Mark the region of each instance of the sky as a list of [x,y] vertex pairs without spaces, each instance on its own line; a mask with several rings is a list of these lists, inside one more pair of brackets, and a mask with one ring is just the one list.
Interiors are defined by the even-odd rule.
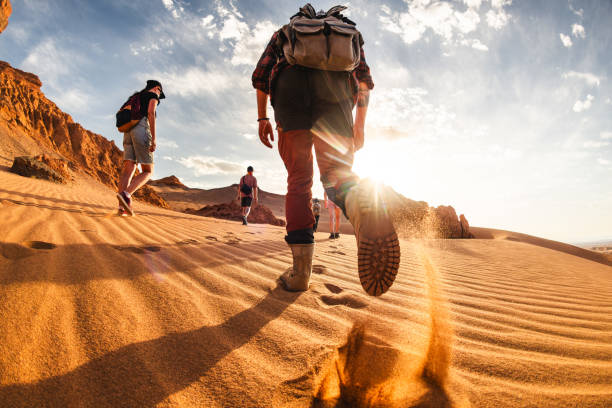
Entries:
[[[380,180],[411,199],[426,201],[431,205],[451,205],[473,225],[505,229],[568,242],[581,242],[612,238],[612,30],[612,1],[563,0],[353,0],[342,3],[363,34],[365,51],[375,84],[367,117],[365,147],[356,155],[354,169],[359,175]],[[14,10],[6,30],[0,37],[0,59],[40,76],[45,94],[86,128],[111,139],[121,148],[122,136],[114,127],[114,114],[127,97],[152,77],[161,81],[167,98],[158,107],[155,179],[174,174],[191,187],[212,188],[236,183],[248,165],[253,165],[261,189],[282,194],[286,193],[286,173],[277,150],[266,149],[258,140],[255,94],[249,78],[272,33],[303,5],[304,1],[253,0],[53,0],[11,0]],[[343,0],[311,1],[316,9],[327,9]],[[313,192],[320,197],[323,192],[316,172]]]

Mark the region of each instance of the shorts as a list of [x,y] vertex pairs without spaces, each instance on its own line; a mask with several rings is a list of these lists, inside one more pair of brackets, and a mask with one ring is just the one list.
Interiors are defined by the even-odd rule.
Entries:
[[252,198],[250,197],[242,197],[241,200],[241,207],[250,207],[252,202]]
[[152,139],[148,118],[144,116],[134,128],[124,134],[123,146],[124,148],[124,160],[129,160],[137,163],[146,164],[154,164],[153,154],[150,150]]
[[296,66],[292,66],[287,68],[279,74],[274,91],[274,106],[275,120],[283,131],[300,130],[312,130],[315,135],[333,134],[348,137],[353,137],[353,120],[352,111],[354,103],[351,73],[347,72],[324,71]]

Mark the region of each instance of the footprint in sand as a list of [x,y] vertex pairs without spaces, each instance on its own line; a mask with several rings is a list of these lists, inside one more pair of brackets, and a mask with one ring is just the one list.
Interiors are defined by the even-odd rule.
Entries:
[[327,268],[323,265],[313,265],[312,269],[312,273],[317,274],[323,274],[326,272]]
[[150,246],[142,247],[128,246],[122,247],[124,246],[115,246],[114,248],[120,251],[126,251],[139,254],[143,254],[147,252],[159,252],[162,248],[158,246]]
[[187,245],[192,245],[200,243],[197,240],[193,239],[185,239],[185,240],[177,242],[176,244],[180,246]]
[[215,242],[219,240],[216,237],[212,236],[206,236],[205,238],[212,241],[216,241]]
[[321,295],[320,300],[325,304],[329,306],[338,306],[336,305],[351,307],[349,308],[358,309],[365,308],[368,304],[364,301],[360,299],[357,295],[353,294],[344,294],[342,295],[336,294],[332,295]]
[[41,250],[49,250],[54,249],[58,246],[52,243],[41,241],[26,241],[21,244],[22,245],[29,248]]
[[338,294],[342,292],[343,290],[343,289],[337,286],[332,284],[326,283],[325,286],[329,291],[335,294]]
[[327,252],[331,254],[346,255],[344,252],[336,250],[332,251],[329,251]]

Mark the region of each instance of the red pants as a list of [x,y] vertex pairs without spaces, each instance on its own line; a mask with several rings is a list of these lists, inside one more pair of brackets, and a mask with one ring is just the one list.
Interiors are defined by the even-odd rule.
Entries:
[[285,210],[288,232],[313,228],[315,220],[311,207],[313,176],[313,157],[312,152],[313,144],[315,152],[323,186],[335,203],[344,210],[344,193],[359,179],[351,170],[353,159],[353,139],[333,134],[316,135],[310,130],[293,130],[285,132],[278,128],[278,144],[280,155],[283,160],[288,173],[288,189],[286,197]]

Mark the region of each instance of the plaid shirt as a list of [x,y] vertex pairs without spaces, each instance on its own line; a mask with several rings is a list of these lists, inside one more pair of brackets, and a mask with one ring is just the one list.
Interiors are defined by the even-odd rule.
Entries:
[[[280,73],[290,65],[283,55],[282,50],[278,47],[277,40],[280,30],[274,33],[272,37],[260,58],[252,75],[252,83],[254,88],[258,89],[272,97],[275,83],[275,81]],[[373,89],[374,85],[372,78],[370,74],[370,69],[366,62],[363,47],[361,47],[360,62],[352,73],[352,83],[354,98],[356,102],[358,87],[358,82],[366,83],[369,89]]]

